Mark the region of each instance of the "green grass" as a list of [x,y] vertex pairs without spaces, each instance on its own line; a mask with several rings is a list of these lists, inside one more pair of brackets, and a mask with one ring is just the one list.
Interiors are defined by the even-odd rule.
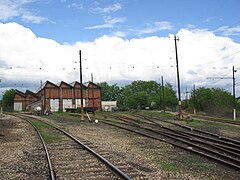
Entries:
[[53,143],[61,141],[61,136],[52,134],[47,134],[43,133],[42,135],[44,139],[47,144]]
[[41,131],[43,131],[41,130],[48,128],[46,129],[53,128],[51,126],[43,122],[39,121],[33,121],[32,124],[36,127]]
[[222,123],[210,122],[212,121],[197,120],[196,119],[192,121],[186,123],[186,125],[194,128],[205,129],[203,130],[214,131],[223,130],[231,132],[238,132],[240,131],[240,127],[226,124]]
[[168,171],[174,172],[178,171],[179,168],[178,168],[177,164],[173,163],[161,162],[160,166],[161,166],[163,170]]
[[171,152],[172,155],[168,157],[168,159],[163,160],[159,161],[161,160],[156,161],[156,165],[157,163],[163,170],[172,172],[176,172],[182,170],[200,170],[203,172],[210,172],[218,170],[215,168],[217,168],[215,164],[211,162],[209,162],[205,159],[198,156],[193,155],[189,155],[189,154],[185,152],[180,155],[175,153],[176,152]]
[[48,144],[56,142],[61,141],[61,136],[54,128],[47,124],[43,122],[39,121],[33,121],[32,123],[40,132],[45,142]]

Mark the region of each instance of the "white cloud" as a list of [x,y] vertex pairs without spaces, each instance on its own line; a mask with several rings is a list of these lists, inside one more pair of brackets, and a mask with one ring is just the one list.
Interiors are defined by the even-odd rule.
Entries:
[[0,19],[5,21],[11,18],[17,17],[21,17],[21,19],[25,22],[29,23],[33,23],[40,24],[40,23],[48,21],[48,19],[47,18],[35,15],[31,12],[25,9],[24,6],[26,4],[34,2],[36,0],[1,0],[0,3]]
[[113,24],[100,24],[102,25],[97,25],[86,27],[84,28],[86,29],[90,29],[88,30],[95,29],[100,29],[109,28],[113,28]]
[[96,13],[108,13],[115,12],[122,9],[122,5],[120,3],[117,3],[110,5],[106,7],[98,7],[93,9],[93,12]]
[[[82,49],[82,59],[87,59],[82,61],[83,69],[83,80],[88,81],[92,72],[96,82],[119,80],[158,80],[162,74],[166,82],[169,82],[175,86],[176,82],[176,67],[173,34],[166,37],[159,37],[155,36],[143,38],[125,40],[119,37],[115,37],[103,36],[92,42],[77,42],[73,45],[65,44],[60,44],[53,40],[37,37],[31,30],[16,23],[8,23],[4,24],[0,23],[0,71],[2,82],[13,82],[30,81],[38,82],[41,80],[49,80],[55,82],[63,80],[67,82],[71,82],[79,79],[79,64],[73,63],[79,60],[79,49]],[[181,39],[178,43],[178,50],[180,77],[182,88],[191,87],[194,83],[198,86],[207,85],[215,86],[214,82],[209,83],[208,76],[232,76],[232,66],[239,67],[240,51],[240,44],[233,42],[230,38],[218,36],[208,31],[193,31],[182,29],[176,35]],[[227,81],[223,81],[221,86],[225,87]]]
[[22,7],[20,6],[24,3],[15,4],[14,2],[6,0],[1,0],[0,3],[0,19],[6,20],[12,17],[18,16],[20,13],[19,14],[19,9],[17,8]]
[[240,35],[240,26],[231,27],[227,26],[223,26],[221,27],[216,30],[217,32],[221,32],[224,36],[239,35]]
[[154,24],[147,24],[145,25],[146,27],[142,29],[134,29],[130,30],[133,31],[138,32],[136,33],[140,35],[145,34],[149,34],[164,30],[171,30],[173,27],[171,23],[166,21],[158,21],[156,22],[152,23]]
[[44,22],[47,22],[48,20],[49,19],[39,16],[31,15],[33,14],[29,12],[25,12],[22,16],[22,20],[25,22],[30,23],[40,24]]
[[105,17],[104,18],[104,22],[106,23],[99,25],[92,26],[88,27],[85,27],[85,29],[98,29],[109,28],[113,28],[115,24],[120,23],[122,23],[126,21],[126,18],[124,17],[113,18],[109,16]]
[[117,31],[113,33],[112,32],[112,36],[119,37],[125,37],[126,35],[126,33],[121,31]]
[[126,21],[126,18],[125,17],[121,17],[113,18],[109,16],[105,17],[104,18],[104,22],[107,24],[111,24],[122,23]]
[[70,8],[83,9],[83,4],[77,3],[73,3],[71,4],[70,4],[66,7]]

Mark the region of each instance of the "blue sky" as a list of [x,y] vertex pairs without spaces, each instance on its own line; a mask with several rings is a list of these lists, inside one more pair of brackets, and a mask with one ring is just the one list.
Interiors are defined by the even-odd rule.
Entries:
[[104,35],[116,36],[120,36],[126,39],[145,37],[154,35],[159,36],[168,36],[169,33],[174,34],[181,28],[194,29],[206,29],[213,32],[218,35],[228,36],[238,42],[240,41],[240,15],[239,10],[240,4],[240,0],[203,0],[199,1],[189,0],[125,0],[103,0],[99,1],[91,0],[48,0],[44,1],[40,0],[2,0],[7,5],[17,12],[11,16],[11,8],[8,17],[0,19],[1,22],[16,22],[30,28],[37,36],[52,39],[60,43],[74,43],[77,41],[91,41]]
[[232,82],[228,80],[217,80],[213,81],[206,78],[220,75],[226,77],[232,76],[232,67],[238,70],[236,74],[236,84],[237,97],[240,93],[240,84],[239,80],[240,74],[240,0],[129,0],[27,0],[0,0],[0,77],[1,81],[0,86],[1,91],[11,88],[29,89],[33,91],[37,89],[40,81],[50,80],[56,83],[63,80],[69,83],[79,79],[78,65],[74,62],[79,61],[79,52],[81,48],[84,61],[83,66],[83,80],[88,81],[92,72],[95,82],[127,82],[137,80],[151,80],[160,81],[160,77],[164,76],[165,81],[171,83],[176,90],[176,67],[174,43],[174,35],[179,36],[178,49],[181,85],[182,89],[192,88],[194,83],[197,87],[220,87],[232,92]]

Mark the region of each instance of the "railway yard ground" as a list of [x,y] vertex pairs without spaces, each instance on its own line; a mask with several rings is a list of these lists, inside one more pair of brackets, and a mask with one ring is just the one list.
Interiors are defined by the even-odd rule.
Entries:
[[[173,115],[156,111],[137,111],[133,112],[101,112],[91,115],[92,122],[89,122],[86,116],[84,121],[81,121],[81,115],[76,113],[54,113],[47,116],[36,116],[25,113],[27,116],[36,118],[34,121],[35,126],[39,128],[48,146],[52,148],[51,144],[56,144],[60,143],[61,139],[54,131],[38,123],[36,119],[53,124],[65,130],[80,140],[86,142],[110,161],[117,166],[123,166],[128,168],[121,168],[133,179],[180,179],[199,180],[208,179],[212,180],[227,179],[236,180],[240,179],[240,169],[222,164],[215,160],[210,159],[179,147],[179,141],[186,142],[188,138],[195,139],[199,144],[203,141],[199,136],[205,132],[213,133],[218,136],[218,140],[224,137],[234,140],[231,143],[227,142],[226,146],[228,145],[226,152],[231,151],[229,156],[233,157],[239,161],[240,150],[231,144],[236,141],[236,147],[240,146],[240,129],[240,124],[229,124],[208,119],[201,116],[194,116],[192,121],[183,121],[175,120]],[[0,120],[0,179],[48,179],[47,163],[44,159],[45,155],[42,153],[38,137],[34,135],[36,133],[31,125],[13,114],[2,114]],[[197,129],[203,132],[194,137],[184,134],[181,125],[191,129],[190,133]],[[182,136],[175,140],[171,139],[174,135],[169,132],[179,132]],[[165,130],[154,129],[157,122]],[[186,147],[190,150],[195,149],[195,147],[189,143]],[[213,148],[220,146],[221,142],[214,142]],[[236,167],[240,167],[240,163],[235,161]],[[205,141],[209,141],[210,135],[208,135]],[[133,132],[128,131],[127,128],[132,128]],[[153,131],[157,131],[162,134],[158,135]],[[142,135],[147,132],[149,137]],[[149,138],[151,135],[158,138]],[[69,159],[69,164],[74,163]],[[221,146],[223,151],[225,147]],[[94,120],[98,120],[97,124]],[[235,121],[240,123],[240,120]]]

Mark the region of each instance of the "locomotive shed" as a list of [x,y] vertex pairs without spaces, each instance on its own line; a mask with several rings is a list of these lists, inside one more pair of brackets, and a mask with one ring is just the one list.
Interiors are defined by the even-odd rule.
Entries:
[[[79,114],[72,114],[68,115],[64,114],[53,114],[47,118],[37,117],[40,119],[60,126],[75,136],[88,141],[91,145],[96,146],[106,153],[113,163],[121,162],[130,166],[134,171],[139,173],[139,177],[136,176],[132,179],[160,179],[239,179],[239,172],[191,153],[185,151],[168,144],[154,140],[138,135],[101,123],[101,119],[111,115],[105,114],[94,117],[99,119],[99,124],[91,123],[85,121],[81,123]],[[0,155],[1,161],[6,163],[1,165],[1,173],[4,169],[4,173],[0,174],[0,177],[4,179],[6,178],[29,177],[29,173],[35,174],[35,178],[38,172],[31,171],[24,166],[22,162],[29,161],[30,164],[33,163],[31,158],[24,159],[22,152],[32,155],[37,139],[32,135],[33,131],[30,126],[15,118],[4,115],[1,120],[1,142],[1,153]],[[10,148],[19,150],[8,152],[6,150]],[[19,148],[18,142],[23,142],[23,145]],[[37,166],[31,165],[32,170]],[[6,148],[5,152],[2,147]],[[30,143],[32,147],[28,147]],[[45,170],[39,170],[39,172],[44,171]],[[9,176],[5,176],[7,172]]]

